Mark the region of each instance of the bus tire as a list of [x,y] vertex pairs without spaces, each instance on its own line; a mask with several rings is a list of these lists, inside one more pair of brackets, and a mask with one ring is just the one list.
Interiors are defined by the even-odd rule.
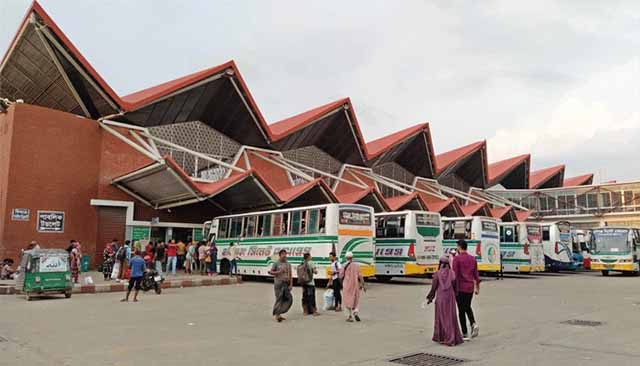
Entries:
[[602,270],[601,272],[603,276],[607,276],[609,275],[609,271],[605,270]]
[[385,275],[376,275],[375,277],[377,281],[383,283],[387,283],[391,281],[392,277],[393,276]]
[[71,299],[72,294],[71,290],[66,291],[64,292],[65,298],[69,299],[70,297]]
[[230,261],[227,259],[222,259],[220,262],[219,274],[224,275],[229,275],[230,271]]

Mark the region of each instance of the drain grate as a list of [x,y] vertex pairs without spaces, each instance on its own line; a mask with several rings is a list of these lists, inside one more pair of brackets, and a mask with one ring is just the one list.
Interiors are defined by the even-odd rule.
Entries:
[[603,322],[599,321],[584,320],[578,319],[574,319],[572,320],[568,320],[561,323],[563,324],[590,327],[595,327],[603,325]]
[[4,342],[8,342],[8,339],[0,335],[0,343]]
[[396,363],[404,365],[417,366],[443,366],[456,365],[465,362],[465,360],[452,357],[426,353],[416,353],[389,360],[389,362]]

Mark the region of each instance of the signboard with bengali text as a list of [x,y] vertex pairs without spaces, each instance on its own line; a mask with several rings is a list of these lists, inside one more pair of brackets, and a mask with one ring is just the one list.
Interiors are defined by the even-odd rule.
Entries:
[[61,211],[40,211],[40,209],[37,213],[37,231],[45,233],[64,233],[64,227],[65,213]]

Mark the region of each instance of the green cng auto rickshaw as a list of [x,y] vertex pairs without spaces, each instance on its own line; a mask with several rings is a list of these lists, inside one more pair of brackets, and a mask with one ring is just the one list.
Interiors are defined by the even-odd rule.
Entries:
[[20,273],[16,281],[16,288],[24,293],[27,300],[30,301],[34,295],[64,294],[66,298],[71,298],[73,284],[71,280],[71,276],[69,266],[69,255],[67,251],[59,249],[37,249],[33,250],[25,251],[22,256],[20,266]]

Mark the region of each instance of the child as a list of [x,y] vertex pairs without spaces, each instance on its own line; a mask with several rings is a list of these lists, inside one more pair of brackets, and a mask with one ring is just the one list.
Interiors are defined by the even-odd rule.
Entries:
[[439,263],[439,270],[433,275],[432,287],[427,297],[429,304],[435,299],[435,315],[433,341],[450,346],[454,346],[463,343],[463,338],[459,327],[456,304],[456,280],[455,275],[450,266],[448,256],[441,256]]

